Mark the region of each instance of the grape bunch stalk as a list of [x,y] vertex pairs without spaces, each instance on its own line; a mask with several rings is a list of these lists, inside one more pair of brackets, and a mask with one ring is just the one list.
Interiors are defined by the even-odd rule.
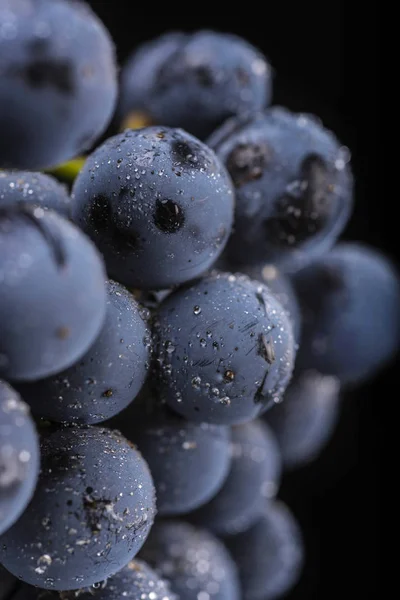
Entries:
[[279,496],[283,474],[316,459],[328,443],[340,413],[343,392],[374,378],[400,349],[400,278],[392,260],[366,244],[339,240],[354,209],[354,181],[349,150],[313,115],[298,114],[273,103],[273,68],[261,51],[236,35],[206,30],[166,33],[136,48],[121,67],[108,29],[83,0],[0,0],[0,600],[279,600],[298,584],[307,558],[302,525]]

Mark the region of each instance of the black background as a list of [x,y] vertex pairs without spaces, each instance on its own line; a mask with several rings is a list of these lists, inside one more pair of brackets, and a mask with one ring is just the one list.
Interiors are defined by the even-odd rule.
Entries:
[[[91,4],[109,29],[117,45],[120,64],[139,43],[171,29],[191,31],[202,28],[233,32],[244,37],[263,51],[275,69],[274,104],[282,104],[293,110],[315,113],[350,148],[356,181],[356,208],[344,237],[364,241],[384,250],[394,259],[398,259],[396,235],[390,229],[390,199],[384,196],[382,177],[378,164],[383,145],[379,144],[377,111],[378,77],[377,15],[373,3],[362,5],[362,21],[345,1],[314,4],[305,2],[251,3],[207,6],[202,3],[187,3],[178,8],[167,3],[155,6],[152,2],[142,3],[92,0]],[[392,366],[370,383],[343,398],[342,416],[334,438],[319,460],[311,466],[286,476],[280,495],[288,503],[299,520],[304,531],[308,557],[302,580],[288,598],[301,599],[359,598],[378,595],[378,502],[380,494],[380,448],[383,406],[392,395],[390,385],[396,367]]]

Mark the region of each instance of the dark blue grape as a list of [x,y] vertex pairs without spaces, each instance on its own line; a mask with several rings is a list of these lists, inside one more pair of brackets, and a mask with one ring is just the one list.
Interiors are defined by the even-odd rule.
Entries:
[[130,130],[109,139],[90,156],[73,185],[74,219],[94,241],[102,252],[111,277],[130,287],[142,289],[162,289],[190,280],[206,271],[222,252],[231,231],[234,201],[231,181],[224,168],[210,149],[195,138],[181,130],[161,127],[152,127],[139,130]]
[[[74,591],[62,593],[62,600],[75,600],[78,596],[80,600],[103,600],[179,600],[170,590],[169,584],[158,576],[147,564],[139,560],[134,560],[121,570],[106,581],[96,584],[90,588],[82,589]],[[45,592],[34,587],[22,584],[19,590],[10,600],[56,600],[61,598],[54,592]]]
[[119,115],[123,117],[133,110],[144,110],[155,123],[182,128],[203,139],[228,118],[246,111],[262,109],[270,103],[272,92],[272,75],[270,66],[264,56],[246,41],[235,35],[203,30],[190,34],[177,32],[164,35],[143,45],[130,57],[122,71]]
[[16,380],[34,380],[60,371],[68,367],[82,356],[94,341],[104,321],[106,305],[105,273],[101,257],[91,242],[72,224],[52,211],[32,206],[0,208],[0,377]]
[[230,428],[204,423],[191,423],[168,410],[159,409],[150,414],[132,422],[128,439],[135,443],[149,466],[155,484],[157,499],[157,509],[160,516],[185,514],[204,504],[218,492],[227,476],[230,465]]
[[303,328],[298,361],[299,369],[315,369],[323,374],[334,375],[344,383],[359,383],[374,376],[393,357],[400,347],[400,277],[392,263],[378,251],[360,244],[344,243],[339,245],[329,253],[315,260],[310,266],[299,272],[294,281],[303,315]]
[[94,343],[82,359],[67,370],[45,379],[30,383],[18,385],[18,389],[30,406],[36,415],[53,421],[83,423],[89,424],[103,421],[110,418],[124,409],[138,394],[146,378],[150,360],[150,331],[145,320],[148,311],[140,307],[130,293],[120,284],[111,281],[107,283],[108,296],[106,318],[100,334]]
[[241,599],[239,582],[235,565],[222,543],[211,534],[204,530],[195,528],[186,523],[177,521],[159,521],[153,528],[140,554],[141,558],[150,564],[160,576],[167,578],[170,582],[171,589],[183,600],[237,600]]
[[263,516],[249,529],[245,532],[223,538],[238,567],[241,583],[243,600],[274,600],[280,598],[297,583],[301,573],[304,561],[304,548],[298,524],[286,506],[279,502],[266,504]]
[[86,3],[60,0],[2,0],[0,6],[0,20],[2,27],[0,38],[0,166],[31,169],[40,169],[51,166],[69,159],[89,148],[106,127],[112,116],[117,96],[117,84],[114,46],[108,32]]
[[269,261],[287,270],[297,269],[314,255],[321,254],[332,246],[344,228],[351,214],[353,179],[348,164],[349,157],[348,150],[340,145],[339,141],[312,116],[292,113],[282,108],[273,108],[267,111],[230,120],[211,136],[208,142],[226,166],[236,187],[236,203],[235,226],[227,251],[232,260],[240,264],[258,264]]
[[44,208],[49,208],[68,218],[71,216],[71,200],[66,186],[57,181],[54,177],[39,172],[19,171],[0,171],[0,207],[19,204],[28,205],[32,204]]
[[279,489],[281,473],[281,458],[278,444],[271,430],[259,420],[232,427],[232,462],[229,474],[222,488],[210,502],[188,516],[193,524],[209,529],[218,535],[236,533],[247,529],[262,515],[266,499],[274,497]]
[[23,402],[18,394],[6,383],[0,380],[0,534],[6,531],[21,515],[30,501],[35,489],[40,467],[40,457],[39,444],[35,426],[31,418],[28,405]]
[[12,573],[26,583],[47,589],[69,590],[90,586],[113,575],[132,559],[144,543],[152,524],[155,511],[155,500],[153,482],[146,463],[130,443],[119,434],[103,428],[88,427],[84,428],[69,428],[53,431],[43,437],[41,448],[42,456],[42,467],[36,491],[31,502],[21,518],[0,539],[0,561]]
[[286,391],[283,402],[273,407],[264,417],[266,422],[272,429],[277,439],[285,468],[290,469],[300,467],[316,459],[331,437],[337,422],[340,411],[339,395],[340,387],[339,381],[334,377],[321,375],[315,371],[306,371],[295,375]]
[[291,377],[295,353],[295,348],[291,326],[286,313],[278,301],[266,287],[244,276],[214,273],[188,287],[178,290],[167,297],[160,307],[156,322],[156,357],[155,366],[158,387],[162,399],[177,412],[190,420],[220,424],[236,424],[253,419],[281,397]]

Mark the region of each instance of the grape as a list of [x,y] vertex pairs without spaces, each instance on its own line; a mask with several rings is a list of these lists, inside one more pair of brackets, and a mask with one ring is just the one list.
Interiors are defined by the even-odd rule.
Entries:
[[103,421],[120,412],[137,396],[145,380],[150,356],[150,331],[144,317],[147,313],[141,309],[129,292],[119,284],[109,280],[107,284],[108,297],[106,319],[100,334],[89,350],[78,362],[68,369],[54,376],[31,383],[21,384],[17,387],[36,415],[54,421],[78,422],[88,424]]
[[212,31],[202,30],[189,34],[175,32],[161,36],[139,47],[129,58],[122,71],[121,82],[121,97],[119,111],[121,118],[133,110],[142,110],[155,123],[182,128],[202,139],[206,137],[229,117],[251,110],[262,109],[270,102],[272,93],[272,70],[265,57],[254,47],[239,36]]
[[164,521],[157,523],[153,527],[149,537],[140,554],[141,558],[150,564],[159,575],[168,579],[172,590],[183,600],[198,600],[204,598],[211,600],[240,600],[240,589],[235,565],[222,543],[211,534],[203,530],[195,528],[186,523],[177,521]]
[[78,360],[86,352],[97,336],[104,321],[106,305],[105,274],[102,260],[92,243],[72,224],[52,211],[32,206],[0,207],[0,377],[15,380],[32,380],[47,376],[65,369]]
[[328,442],[333,432],[340,413],[340,400],[339,396],[340,384],[336,378],[331,376],[324,376],[315,371],[307,371],[296,374],[286,391],[284,401],[274,407],[263,417],[274,432],[279,445],[285,468],[296,468],[304,465],[316,458]]
[[259,420],[232,427],[232,462],[229,474],[222,488],[212,500],[188,516],[191,523],[209,529],[218,535],[236,533],[247,529],[262,515],[266,498],[274,497],[278,490],[281,473],[281,459],[279,447],[272,431]]
[[207,142],[226,166],[235,184],[236,196],[235,227],[227,248],[228,255],[235,263],[256,265],[262,262],[270,262],[287,271],[295,271],[316,256],[332,247],[349,220],[353,205],[353,179],[349,165],[349,153],[329,130],[324,128],[318,120],[310,115],[296,114],[280,107],[274,107],[266,111],[243,115],[229,120],[209,138]]
[[302,537],[297,523],[288,509],[283,503],[266,503],[263,516],[250,528],[245,532],[223,538],[238,567],[242,588],[243,600],[274,600],[281,597],[297,583],[304,563],[304,551]]
[[291,377],[295,353],[292,329],[286,313],[278,301],[266,287],[245,277],[219,273],[214,273],[169,295],[160,306],[155,324],[156,346],[156,357],[155,368],[161,398],[178,413],[193,421],[228,425],[248,421],[259,415],[281,397]]
[[191,423],[167,410],[159,408],[146,418],[133,420],[128,438],[133,441],[149,465],[156,487],[158,515],[163,516],[187,513],[205,503],[220,489],[228,473],[230,462],[230,430],[225,427],[203,423]]
[[42,457],[42,469],[34,497],[21,518],[0,538],[0,561],[13,574],[24,582],[47,589],[70,590],[90,586],[113,575],[130,561],[140,549],[150,530],[155,512],[155,502],[153,482],[146,463],[138,452],[119,434],[103,428],[91,427],[81,428],[71,427],[49,432],[43,436],[41,447]]
[[97,245],[103,254],[109,275],[129,287],[143,289],[165,289],[197,277],[206,271],[220,255],[230,234],[233,218],[234,201],[232,183],[225,169],[207,146],[182,130],[163,127],[150,127],[137,130],[129,130],[109,139],[91,154],[74,183],[72,195],[74,219]]
[[117,84],[114,46],[108,32],[86,3],[61,0],[0,0],[0,122],[0,168],[41,169],[63,162],[90,148],[95,140],[105,129],[112,116],[117,96]]
[[333,375],[346,384],[360,383],[372,377],[387,363],[394,358],[400,347],[400,278],[395,266],[380,252],[361,244],[353,243],[341,243],[330,252],[317,259],[308,267],[300,271],[293,279],[303,315],[303,329],[297,365],[302,369],[315,369],[322,374]]

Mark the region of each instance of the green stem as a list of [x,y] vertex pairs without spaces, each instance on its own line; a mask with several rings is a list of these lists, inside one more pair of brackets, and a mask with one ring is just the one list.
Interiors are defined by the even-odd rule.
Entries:
[[52,175],[61,180],[72,183],[75,179],[79,173],[86,161],[86,157],[80,156],[82,157],[77,157],[69,161],[47,170],[45,171]]

